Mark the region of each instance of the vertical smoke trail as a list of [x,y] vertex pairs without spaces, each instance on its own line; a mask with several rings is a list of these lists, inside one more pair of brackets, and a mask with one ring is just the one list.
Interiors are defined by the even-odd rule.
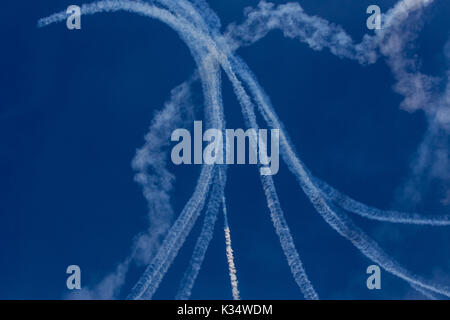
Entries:
[[228,220],[226,204],[225,195],[222,198],[222,203],[224,219],[224,229],[226,248],[226,253],[229,270],[230,281],[232,290],[232,295],[234,300],[240,300],[240,293],[238,287],[237,273],[235,264],[234,259],[233,251],[231,243],[231,234],[229,225]]
[[224,166],[216,166],[212,190],[211,190],[208,204],[202,229],[197,241],[188,267],[180,283],[180,287],[176,295],[175,299],[180,300],[187,300],[190,296],[195,282],[205,257],[206,252],[212,238],[217,217],[219,211],[221,195],[222,195],[226,180],[222,178],[226,172]]

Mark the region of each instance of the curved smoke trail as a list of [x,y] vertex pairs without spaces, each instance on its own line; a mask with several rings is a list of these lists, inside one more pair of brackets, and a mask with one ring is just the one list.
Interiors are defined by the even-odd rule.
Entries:
[[[218,78],[217,72],[211,73],[214,69],[213,62],[208,63],[201,57],[205,57],[205,50],[196,45],[192,40],[192,36],[186,28],[186,24],[181,23],[180,20],[167,11],[141,2],[131,1],[111,1],[107,0],[81,6],[81,14],[94,14],[100,12],[109,12],[122,10],[137,13],[161,20],[176,30],[189,46],[197,63],[204,90],[205,102],[205,112],[210,119],[209,125],[221,128],[222,122],[219,116],[222,110],[220,96],[218,88],[211,79],[211,74]],[[203,206],[205,196],[209,188],[212,174],[212,166],[203,166],[195,192],[170,230],[153,261],[146,269],[142,277],[134,287],[127,298],[138,299],[144,295],[151,297],[191,229]],[[40,27],[64,20],[68,17],[64,11],[38,21]]]
[[335,204],[347,211],[358,214],[363,217],[375,220],[396,223],[427,225],[438,226],[446,226],[450,225],[450,215],[442,215],[444,216],[433,215],[427,216],[422,214],[402,212],[390,210],[386,211],[371,207],[359,202],[340,192],[326,183],[316,178],[312,178],[314,183],[318,188],[325,198]]

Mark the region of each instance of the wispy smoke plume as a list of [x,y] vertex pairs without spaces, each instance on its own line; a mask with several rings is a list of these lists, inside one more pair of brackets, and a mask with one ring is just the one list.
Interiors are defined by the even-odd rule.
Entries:
[[156,114],[148,132],[145,137],[145,142],[144,146],[137,150],[136,154],[132,162],[132,167],[136,172],[135,181],[142,186],[144,196],[148,203],[149,229],[147,233],[143,234],[136,239],[136,259],[145,264],[149,264],[149,258],[153,255],[155,248],[159,247],[161,239],[165,234],[172,223],[173,216],[173,212],[170,200],[170,196],[175,178],[171,172],[167,169],[168,157],[168,152],[170,141],[170,136],[173,130],[189,123],[194,117],[193,113],[194,109],[190,99],[190,87],[196,76],[177,87],[172,91],[170,100],[166,103],[164,109]]
[[145,137],[145,144],[137,150],[131,165],[136,172],[135,181],[141,185],[144,196],[148,204],[148,230],[135,237],[131,254],[108,275],[96,285],[69,296],[69,298],[80,299],[110,299],[117,298],[124,283],[129,267],[132,262],[140,265],[149,263],[155,252],[159,247],[163,238],[172,224],[173,216],[173,211],[170,200],[170,196],[175,178],[167,167],[168,151],[171,133],[174,129],[192,121],[194,108],[191,102],[191,85],[197,78],[196,74],[187,81],[172,90],[170,99],[165,104],[164,108],[156,113],[148,132]]
[[246,19],[240,24],[232,23],[227,28],[226,37],[231,46],[235,49],[242,46],[250,45],[264,37],[269,31],[277,29],[281,30],[286,37],[293,38],[305,43],[314,50],[320,50],[327,48],[334,54],[339,57],[353,59],[362,62],[373,62],[376,57],[375,52],[367,52],[366,48],[355,46],[351,37],[339,26],[319,17],[307,15],[299,3],[289,3],[276,6],[263,0],[258,5],[256,8],[246,8],[244,12]]

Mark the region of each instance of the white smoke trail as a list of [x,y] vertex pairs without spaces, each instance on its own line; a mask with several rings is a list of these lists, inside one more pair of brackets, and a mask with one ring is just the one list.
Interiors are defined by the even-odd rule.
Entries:
[[224,230],[225,234],[226,246],[226,252],[229,269],[230,280],[231,282],[233,299],[236,300],[240,300],[240,293],[238,289],[238,282],[236,273],[236,269],[234,261],[233,250],[231,244],[231,236],[229,227],[225,227]]
[[212,189],[210,193],[208,204],[202,229],[197,241],[188,267],[181,281],[179,290],[174,299],[181,300],[187,300],[190,296],[196,279],[201,267],[211,240],[213,236],[214,229],[219,210],[221,197],[225,186],[226,179],[225,174],[226,172],[223,166],[218,166],[215,170],[215,177]]
[[231,233],[228,221],[228,217],[225,197],[224,195],[222,198],[222,204],[224,219],[224,229],[226,249],[226,253],[229,270],[230,281],[232,290],[232,295],[234,300],[240,300],[240,293],[238,287],[237,271],[235,266],[234,257],[231,240]]

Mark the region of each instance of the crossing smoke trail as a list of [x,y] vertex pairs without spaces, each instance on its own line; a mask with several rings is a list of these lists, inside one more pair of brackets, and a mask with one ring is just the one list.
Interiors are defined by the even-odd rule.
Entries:
[[203,227],[197,241],[188,267],[181,281],[179,290],[175,298],[178,300],[184,300],[189,299],[195,282],[203,262],[208,247],[213,236],[214,228],[216,223],[222,196],[224,191],[225,183],[225,179],[222,178],[225,174],[223,165],[215,168],[215,178],[213,181],[213,187],[210,193],[210,197],[205,215]]
[[[178,1],[162,0],[158,2],[168,10],[137,1],[102,1],[82,6],[82,14],[123,10],[159,19],[173,28],[187,44],[197,65],[205,97],[205,115],[208,125],[223,128],[224,121],[220,90],[219,63],[233,86],[248,127],[258,128],[253,104],[244,87],[248,87],[259,111],[270,127],[280,129],[281,153],[283,159],[318,212],[330,226],[347,239],[367,257],[391,273],[405,280],[413,286],[417,286],[424,292],[432,291],[450,297],[450,290],[447,286],[431,283],[409,272],[383,252],[376,242],[359,229],[341,208],[355,211],[372,218],[376,217],[394,221],[438,225],[447,225],[448,218],[432,218],[432,224],[424,217],[414,214],[402,214],[392,211],[378,211],[366,213],[371,208],[351,201],[340,193],[316,179],[298,157],[268,98],[245,63],[232,53],[241,45],[257,40],[274,27],[285,28],[284,33],[290,37],[297,37],[317,51],[327,46],[333,54],[366,63],[373,63],[379,55],[378,50],[387,58],[399,85],[394,89],[403,94],[408,95],[406,88],[410,85],[420,83],[416,89],[423,89],[423,93],[428,94],[427,77],[421,77],[415,68],[412,76],[403,69],[406,59],[402,54],[405,42],[410,40],[415,34],[409,33],[403,37],[397,26],[402,24],[411,12],[418,10],[431,3],[431,0],[403,0],[387,13],[385,26],[392,27],[393,33],[401,40],[399,48],[392,48],[393,38],[382,30],[374,36],[365,36],[361,44],[353,45],[351,39],[340,27],[330,24],[324,19],[306,16],[301,7],[290,4],[273,9],[273,5],[261,1],[259,13],[250,13],[248,24],[256,33],[246,40],[243,28],[231,26],[224,39],[219,33],[220,21],[204,1],[196,0],[193,6],[185,0]],[[202,210],[215,170],[213,166],[203,166],[194,193],[166,236],[157,254],[129,295],[132,299],[151,298]],[[271,176],[260,176],[274,226],[295,279],[306,298],[315,299],[317,295],[307,277],[285,220]],[[39,20],[38,26],[42,26],[67,19],[64,12]],[[300,18],[296,20],[289,14],[290,10]],[[277,17],[269,16],[278,9]],[[260,17],[264,18],[265,23],[260,24]],[[257,24],[269,26],[255,28]],[[403,105],[410,105],[407,98]]]
[[[222,111],[220,94],[218,93],[219,83],[215,83],[219,77],[212,61],[206,62],[204,50],[192,42],[192,30],[187,30],[187,23],[181,23],[171,14],[167,11],[141,2],[129,1],[102,1],[91,4],[81,6],[81,14],[90,14],[123,10],[137,13],[161,20],[171,26],[188,44],[199,68],[199,72],[203,85],[205,100],[205,115],[210,119],[207,123],[212,127],[221,128],[223,119],[220,115]],[[212,171],[212,166],[203,166],[196,188],[193,195],[170,230],[159,250],[139,281],[133,288],[128,298],[133,299],[139,299],[144,296],[150,298],[156,290],[164,275],[191,229],[203,206],[205,195],[209,189]],[[67,13],[61,12],[40,20],[37,25],[43,26],[66,19]]]

